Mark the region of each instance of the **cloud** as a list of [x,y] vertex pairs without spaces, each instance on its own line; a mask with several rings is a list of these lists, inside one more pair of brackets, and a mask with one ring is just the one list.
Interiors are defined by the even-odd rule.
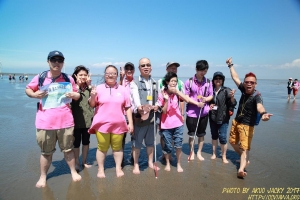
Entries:
[[300,59],[296,59],[294,60],[290,63],[286,63],[284,64],[279,66],[279,68],[284,69],[299,68],[300,68]]

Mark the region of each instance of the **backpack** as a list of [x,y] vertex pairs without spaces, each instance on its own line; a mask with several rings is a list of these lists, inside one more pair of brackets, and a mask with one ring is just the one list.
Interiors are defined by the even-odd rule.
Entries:
[[[190,78],[189,79],[189,87],[191,90],[192,85],[192,81],[193,77],[192,77]],[[207,79],[208,86],[208,88],[210,84],[210,80],[208,79]],[[204,96],[206,93],[207,87],[206,87],[204,92]]]
[[[39,74],[39,87],[43,86],[43,84],[49,70],[42,72]],[[66,82],[70,82],[70,80],[67,74],[62,72],[61,74],[62,74],[64,79],[65,79]],[[56,81],[55,80],[59,77],[52,79],[52,83]]]
[[[261,115],[258,111],[257,113],[256,119],[255,123],[255,126],[259,125],[259,123],[261,119],[262,116]],[[253,95],[254,97],[261,94],[260,93],[260,92],[256,90]]]

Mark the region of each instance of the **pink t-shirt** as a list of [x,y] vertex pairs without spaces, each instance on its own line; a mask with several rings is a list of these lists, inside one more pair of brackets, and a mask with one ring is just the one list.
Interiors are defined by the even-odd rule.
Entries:
[[131,105],[128,90],[124,87],[120,85],[116,84],[115,87],[111,88],[106,84],[102,84],[97,86],[96,91],[97,89],[97,95],[95,98],[96,106],[95,113],[92,124],[88,132],[95,135],[96,131],[103,133],[107,133],[122,134],[128,132],[128,127],[124,115],[124,109],[131,107]]
[[[161,129],[170,129],[182,126],[183,125],[182,116],[180,110],[180,103],[177,95],[171,94],[170,93],[168,101],[168,105],[166,114],[162,113],[161,116]],[[164,107],[163,106],[165,102],[164,101],[163,95],[160,93],[159,93],[157,102],[160,107]]]
[[[40,99],[40,105],[38,110],[36,114],[36,119],[35,124],[37,129],[50,130],[55,130],[72,127],[74,126],[74,122],[72,112],[70,108],[70,105],[66,105],[59,107],[50,109],[42,110],[42,104]],[[27,89],[31,89],[35,92],[36,91],[38,91],[39,85],[38,87],[39,81],[39,75],[36,75],[26,87]],[[50,84],[53,81],[50,77],[50,72],[48,72],[43,84],[44,85]],[[72,85],[74,92],[78,92],[77,91],[76,85],[72,77],[68,76]],[[62,75],[60,75],[60,77],[56,79],[55,83],[56,82],[66,82]]]

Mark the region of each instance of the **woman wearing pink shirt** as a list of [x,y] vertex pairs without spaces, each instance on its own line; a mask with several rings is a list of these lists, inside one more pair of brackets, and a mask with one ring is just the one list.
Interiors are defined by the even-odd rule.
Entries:
[[184,120],[181,114],[180,109],[180,105],[179,101],[182,100],[196,105],[200,108],[200,102],[197,102],[182,93],[176,89],[176,87],[178,80],[176,73],[172,72],[168,72],[164,77],[163,84],[165,89],[159,94],[157,104],[162,108],[161,123],[161,130],[165,144],[163,151],[165,155],[166,161],[166,165],[165,170],[170,172],[170,155],[172,151],[172,141],[174,138],[174,147],[176,148],[177,166],[177,172],[183,172],[180,162],[182,151],[183,132],[184,130],[183,122]]
[[[96,135],[98,142],[98,147],[96,157],[98,164],[98,172],[97,177],[101,178],[105,178],[104,167],[104,163],[106,154],[111,144],[116,165],[116,174],[118,178],[124,175],[121,166],[123,155],[122,141],[125,132],[133,132],[133,126],[131,106],[129,95],[127,89],[117,83],[118,71],[116,67],[112,65],[108,65],[105,69],[104,78],[105,76],[105,83],[97,86],[97,87],[92,89],[91,96],[89,100],[90,106],[95,107],[95,113],[92,124],[88,132]],[[124,117],[124,110],[125,110],[129,121],[128,126]]]

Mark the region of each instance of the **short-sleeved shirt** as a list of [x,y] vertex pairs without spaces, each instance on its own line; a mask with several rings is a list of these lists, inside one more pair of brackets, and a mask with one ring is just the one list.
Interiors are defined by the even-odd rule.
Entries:
[[122,134],[128,131],[127,123],[124,117],[124,108],[130,108],[131,106],[128,90],[123,86],[117,84],[113,87],[110,87],[106,84],[102,84],[97,86],[96,91],[97,91],[97,95],[95,99],[96,106],[95,113],[92,124],[89,130],[89,133],[95,134],[97,131],[103,133],[107,133]]
[[[180,113],[180,108],[178,96],[173,94],[167,94],[169,95],[167,111],[166,113],[162,113],[161,116],[161,129],[170,129],[182,126],[183,125],[181,111]],[[159,92],[157,102],[160,107],[163,107],[165,103],[165,101],[162,94],[160,93]]]
[[263,104],[263,101],[261,96],[260,93],[250,95],[245,93],[245,89],[243,85],[243,83],[241,83],[238,88],[242,93],[242,95],[239,101],[239,104],[237,112],[235,119],[237,122],[250,126],[254,126],[256,121],[257,115],[257,104],[259,103]]
[[[131,81],[129,81],[125,78],[124,77],[122,84],[127,90],[130,96],[131,106],[132,104],[131,108],[133,112],[141,105],[139,97],[138,88],[134,80],[134,79]],[[126,116],[126,111],[125,114]]]
[[[43,110],[42,108],[41,99],[40,101],[40,105],[38,110],[36,114],[36,119],[35,124],[37,129],[48,130],[57,130],[59,129],[72,127],[74,126],[74,122],[71,109],[69,104],[60,107]],[[39,90],[39,75],[36,75],[26,87],[27,89],[31,89],[35,92]],[[46,76],[43,85],[46,85],[52,83],[52,79],[50,73],[49,71]],[[77,91],[76,85],[72,77],[69,76],[70,82],[72,86],[74,92],[78,92]],[[65,82],[65,80],[61,74],[55,81],[56,82]]]
[[77,100],[72,100],[71,107],[75,125],[75,128],[88,128],[91,126],[93,115],[94,117],[94,109],[89,105],[88,100],[89,99],[91,90],[88,87],[83,90],[79,89],[80,94],[80,98]]
[[[196,75],[192,78],[192,82],[191,87],[190,89],[190,80],[188,79],[185,83],[185,94],[187,95],[194,100],[200,102],[199,96],[204,97],[212,96],[213,94],[213,88],[211,83],[208,83],[207,78],[203,77],[203,81],[201,83],[197,80]],[[190,104],[188,103],[186,108],[187,116],[194,118],[197,118],[199,115],[200,111],[200,107],[197,106],[193,104]],[[208,103],[205,103],[205,105],[202,110],[201,114],[201,118],[202,117],[206,116],[209,112],[210,108]],[[205,95],[204,93],[205,91]]]

